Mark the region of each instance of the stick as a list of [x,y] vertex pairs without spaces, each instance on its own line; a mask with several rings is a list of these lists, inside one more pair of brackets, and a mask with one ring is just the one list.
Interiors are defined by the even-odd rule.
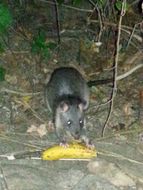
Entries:
[[104,125],[102,129],[102,137],[104,137],[105,129],[106,129],[110,119],[113,109],[114,103],[114,99],[116,95],[117,89],[117,80],[118,68],[118,64],[119,50],[121,30],[122,19],[125,14],[125,8],[126,0],[123,0],[122,5],[121,14],[119,19],[118,28],[118,34],[116,44],[116,50],[114,62],[113,66],[114,70],[114,71],[113,75],[114,73],[113,79],[114,77],[113,88],[111,94],[111,99],[109,111],[107,117],[107,118]]

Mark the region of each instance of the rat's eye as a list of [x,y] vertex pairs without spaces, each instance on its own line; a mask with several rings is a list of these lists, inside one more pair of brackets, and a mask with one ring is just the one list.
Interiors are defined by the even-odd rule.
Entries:
[[83,120],[79,120],[79,123],[82,128],[83,125]]
[[71,125],[71,120],[69,120],[67,122],[69,128]]

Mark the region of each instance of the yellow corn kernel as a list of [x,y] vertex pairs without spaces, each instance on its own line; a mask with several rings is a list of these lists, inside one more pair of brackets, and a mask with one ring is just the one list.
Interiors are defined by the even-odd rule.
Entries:
[[51,160],[68,159],[89,159],[97,156],[97,153],[95,149],[90,149],[85,146],[81,144],[75,143],[71,144],[70,143],[68,147],[66,147],[66,148],[59,145],[54,146],[49,148],[48,149],[43,151],[41,156],[43,160]]

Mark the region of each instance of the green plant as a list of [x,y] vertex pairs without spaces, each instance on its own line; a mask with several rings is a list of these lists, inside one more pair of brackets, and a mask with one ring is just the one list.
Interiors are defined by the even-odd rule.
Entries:
[[0,42],[0,53],[3,53],[4,51],[4,44]]
[[39,35],[34,36],[32,43],[31,49],[33,53],[38,54],[40,54],[42,57],[48,59],[46,58],[50,58],[51,54],[51,50],[55,49],[57,45],[55,44],[57,43],[51,42],[46,42],[46,36],[44,31],[41,31],[37,34]]
[[[121,11],[122,7],[122,3],[124,3],[120,0],[116,0],[115,4],[115,8],[119,11]],[[126,2],[124,5],[123,9],[126,11],[127,9],[128,11],[129,6],[130,5]]]
[[72,0],[72,4],[76,6],[76,5],[80,5],[82,2],[82,0]]
[[6,5],[0,4],[0,33],[3,34],[4,34],[9,27],[12,23],[12,15],[11,15],[9,10],[8,7],[4,6]]
[[106,0],[97,0],[96,2],[99,8],[103,8],[107,2]]
[[0,81],[4,81],[5,79],[5,72],[6,72],[4,68],[2,67],[0,67]]

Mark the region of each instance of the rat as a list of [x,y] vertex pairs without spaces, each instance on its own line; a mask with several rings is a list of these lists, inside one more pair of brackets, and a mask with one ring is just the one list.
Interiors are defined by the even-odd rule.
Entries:
[[89,89],[85,79],[83,77],[79,71],[74,68],[70,67],[61,67],[56,69],[55,69],[51,75],[49,82],[46,84],[45,91],[45,99],[49,109],[52,112],[53,116],[53,121],[56,133],[57,136],[60,142],[60,144],[65,146],[69,144],[67,143],[74,140],[80,140],[84,142],[88,147],[92,146],[91,139],[90,141],[86,135],[85,112],[87,109],[89,105]]

